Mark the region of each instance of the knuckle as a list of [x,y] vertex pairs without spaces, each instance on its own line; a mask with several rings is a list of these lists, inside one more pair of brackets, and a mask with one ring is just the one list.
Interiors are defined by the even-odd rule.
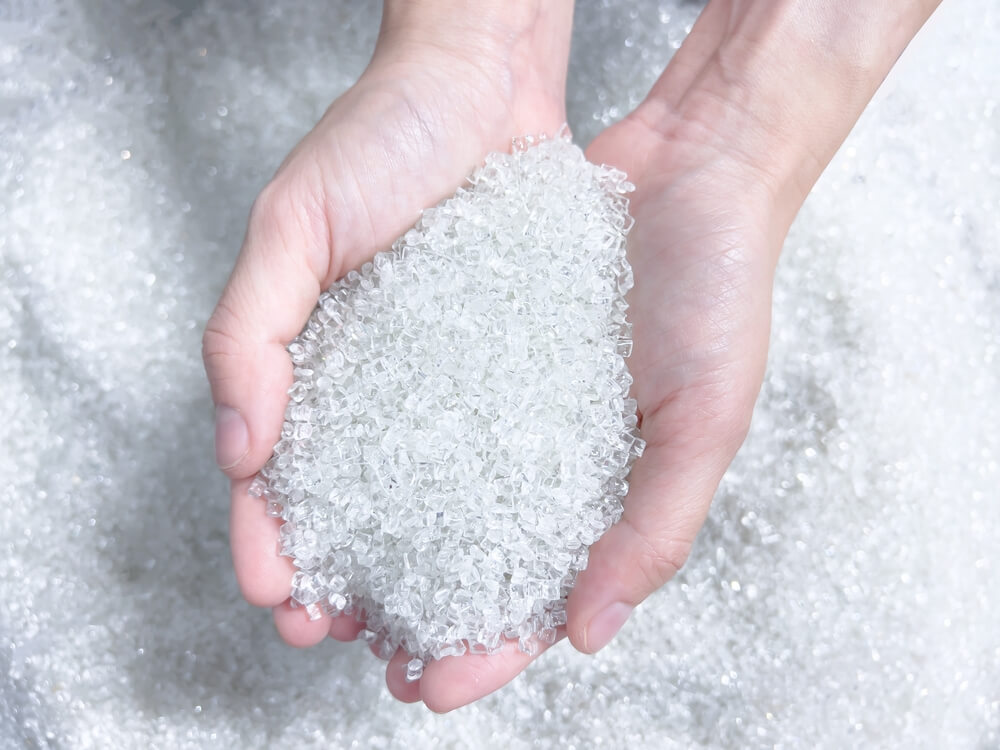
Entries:
[[649,545],[642,556],[642,568],[652,588],[657,588],[674,577],[687,561],[692,546],[688,543],[672,541],[657,545]]
[[250,230],[269,228],[280,224],[288,214],[290,210],[289,190],[287,186],[287,180],[276,177],[267,183],[255,199],[251,207],[249,220]]
[[330,265],[329,255],[332,208],[327,199],[323,181],[317,170],[289,166],[280,172],[262,189],[252,205],[248,222],[248,237],[255,237],[262,241],[254,243],[254,247],[270,256],[291,254],[297,257],[303,254],[314,274],[324,277]]
[[720,433],[727,443],[737,448],[743,443],[749,431],[751,422],[755,397],[747,395],[738,391],[732,391],[719,401],[716,407],[715,422]]
[[232,331],[238,320],[224,302],[220,302],[207,323],[202,336],[202,358],[211,378],[212,369],[216,363],[229,357],[238,356],[242,347],[238,337]]
[[692,548],[692,541],[674,538],[660,539],[651,538],[633,527],[634,535],[638,541],[638,568],[645,581],[647,591],[653,591],[674,577],[687,561]]
[[311,176],[310,172],[296,168],[290,168],[275,176],[260,192],[251,207],[249,223],[251,231],[258,230],[282,234],[294,233],[301,237],[313,237],[324,232],[326,208],[325,192],[321,178]]
[[716,382],[700,387],[696,393],[688,394],[687,404],[686,408],[691,408],[697,417],[694,421],[702,432],[711,435],[711,450],[722,448],[725,452],[734,454],[743,443],[749,431],[757,393],[757,389],[743,377],[732,378],[723,373]]

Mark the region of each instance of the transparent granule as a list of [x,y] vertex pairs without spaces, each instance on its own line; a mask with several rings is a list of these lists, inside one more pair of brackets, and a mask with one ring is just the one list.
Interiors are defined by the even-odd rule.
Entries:
[[[232,580],[224,483],[212,457],[210,411],[198,337],[230,272],[250,202],[289,149],[369,63],[379,27],[380,4],[312,1],[10,0],[0,3],[0,66],[5,70],[0,128],[0,471],[5,479],[0,498],[0,748],[267,749],[495,747],[590,748],[1000,748],[1000,501],[1000,105],[1000,3],[990,0],[943,3],[912,44],[805,203],[778,264],[769,365],[751,431],[679,576],[638,608],[621,634],[595,659],[559,647],[504,690],[441,719],[386,698],[384,673],[362,646],[302,652],[285,648],[262,613],[250,613]],[[573,137],[583,144],[645,95],[701,6],[691,0],[577,3],[567,92]],[[185,9],[168,25],[149,17]]]
[[465,652],[492,653],[514,637],[527,653],[555,638],[555,629],[566,623],[565,598],[587,560],[588,548],[620,517],[630,464],[643,452],[625,359],[632,347],[625,297],[633,278],[625,256],[630,184],[621,171],[591,164],[567,138],[516,141],[513,154],[491,154],[456,195],[430,210],[392,247],[324,292],[303,333],[289,347],[295,374],[281,439],[251,491],[266,498],[269,513],[286,520],[280,530],[281,549],[297,566],[291,596],[311,614],[363,613],[369,641],[389,655],[401,646],[413,656],[406,673],[416,680],[426,660]]

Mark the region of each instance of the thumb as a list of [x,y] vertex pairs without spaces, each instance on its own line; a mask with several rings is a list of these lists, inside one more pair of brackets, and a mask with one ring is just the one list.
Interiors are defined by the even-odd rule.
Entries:
[[685,562],[704,519],[721,478],[743,440],[749,420],[749,409],[724,410],[700,407],[694,398],[678,398],[643,416],[643,432],[649,443],[632,470],[622,519],[591,547],[588,567],[581,572],[567,602],[568,635],[575,648],[586,653],[595,653],[613,638],[638,604],[674,576]]
[[322,199],[302,179],[276,178],[259,196],[251,212],[247,234],[237,262],[203,335],[203,357],[215,407],[216,459],[221,469],[232,479],[248,478],[264,465],[280,435],[288,389],[293,380],[292,362],[284,346],[300,332],[317,300],[330,263]]

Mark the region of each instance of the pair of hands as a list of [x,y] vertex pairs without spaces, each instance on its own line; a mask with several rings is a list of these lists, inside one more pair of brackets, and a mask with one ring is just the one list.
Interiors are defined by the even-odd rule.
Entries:
[[[236,577],[248,602],[273,609],[277,630],[288,643],[305,648],[324,639],[354,640],[362,626],[347,616],[313,621],[289,604],[293,562],[277,554],[279,521],[265,515],[263,502],[246,494],[252,478],[268,459],[280,433],[293,369],[284,346],[303,328],[322,289],[381,250],[412,225],[422,210],[452,193],[489,151],[507,150],[516,135],[557,132],[565,119],[564,98],[572,13],[570,2],[484,2],[471,12],[434,0],[417,3],[387,1],[374,58],[356,85],[335,101],[313,130],[296,146],[254,204],[241,254],[204,335],[204,357],[215,403],[217,460],[232,481],[231,542]],[[635,222],[628,249],[636,283],[629,299],[635,349],[630,362],[647,450],[633,468],[623,518],[591,549],[590,562],[569,598],[566,635],[581,652],[594,653],[610,641],[636,605],[674,575],[684,562],[719,482],[745,436],[765,365],[774,265],[789,222],[839,140],[802,169],[783,171],[756,158],[768,122],[746,106],[749,89],[761,82],[738,74],[720,50],[724,40],[736,38],[736,2],[714,0],[642,106],[596,138],[586,153],[591,161],[622,168],[637,187],[630,206]],[[387,665],[386,683],[395,697],[443,712],[477,699],[509,681],[533,660],[511,644],[498,655],[453,657],[430,663],[417,683],[404,681],[407,654],[397,653]]]

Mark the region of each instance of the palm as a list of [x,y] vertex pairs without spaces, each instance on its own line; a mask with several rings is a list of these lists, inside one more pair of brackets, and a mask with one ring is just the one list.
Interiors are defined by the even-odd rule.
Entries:
[[[638,186],[630,207],[636,222],[629,244],[629,257],[637,280],[629,302],[636,346],[628,365],[635,379],[634,392],[646,420],[642,426],[648,443],[655,444],[701,431],[708,410],[735,405],[732,398],[756,393],[767,340],[769,316],[769,285],[756,282],[769,278],[770,268],[760,263],[767,238],[761,227],[762,216],[732,184],[720,165],[703,166],[690,155],[686,144],[668,141],[630,119],[604,132],[587,151],[590,160],[625,167]],[[694,399],[702,403],[697,412],[670,413],[673,402]]]
[[[750,261],[768,255],[759,251],[768,240],[758,223],[767,213],[748,203],[732,175],[696,166],[684,144],[665,142],[630,119],[604,132],[587,151],[591,161],[624,167],[638,184],[631,207],[636,224],[628,246],[636,281],[629,303],[635,344],[630,362],[647,451],[633,469],[624,519],[591,549],[591,560],[570,598],[568,630],[576,645],[590,651],[580,633],[590,616],[596,592],[614,578],[648,588],[649,580],[668,578],[683,561],[708,508],[707,501],[742,440],[761,379],[768,334],[771,266]],[[500,655],[450,658],[429,666],[418,690],[431,707],[459,705],[497,688],[519,672],[532,660],[510,644]],[[639,577],[626,562],[625,548],[647,550],[641,558]],[[399,697],[414,689],[389,682]]]
[[[631,118],[604,132],[588,149],[589,160],[624,168],[638,185],[631,206],[636,223],[628,247],[636,283],[629,300],[635,347],[629,363],[648,449],[632,470],[624,518],[592,548],[590,561],[568,601],[569,635],[583,651],[594,650],[582,634],[604,589],[637,590],[637,600],[653,581],[664,581],[681,565],[702,522],[715,487],[742,440],[761,379],[768,334],[771,266],[752,259],[769,257],[760,251],[769,238],[758,224],[768,213],[749,202],[748,193],[738,189],[736,175],[727,174],[723,165],[704,164],[687,144],[666,141]],[[500,686],[521,671],[531,659],[511,645],[497,657],[467,656],[430,665],[422,678],[421,697],[431,705],[457,706]],[[631,564],[639,549],[638,572]]]
[[588,150],[590,161],[612,164],[627,171],[637,186],[630,208],[636,223],[629,240],[629,256],[636,282],[630,296],[630,315],[634,328],[634,350],[629,362],[647,450],[633,468],[623,519],[592,547],[589,567],[582,573],[568,604],[570,638],[583,651],[600,649],[602,638],[588,640],[588,626],[610,598],[631,607],[673,575],[685,561],[719,480],[743,440],[762,377],[769,330],[772,253],[764,252],[772,237],[763,223],[769,213],[739,184],[740,175],[702,147],[653,130],[634,116],[600,134]]

